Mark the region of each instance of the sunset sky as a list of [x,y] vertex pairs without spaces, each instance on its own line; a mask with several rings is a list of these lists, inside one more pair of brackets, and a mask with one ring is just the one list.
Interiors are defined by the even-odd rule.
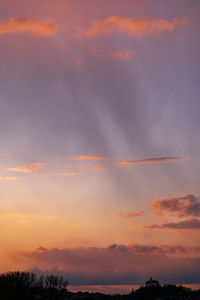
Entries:
[[100,284],[141,284],[152,275],[162,282],[185,283],[199,283],[200,273],[200,100],[200,42],[199,38],[200,18],[200,0],[8,0],[0,0],[0,180],[0,272],[19,270],[34,270],[64,274],[73,285]]

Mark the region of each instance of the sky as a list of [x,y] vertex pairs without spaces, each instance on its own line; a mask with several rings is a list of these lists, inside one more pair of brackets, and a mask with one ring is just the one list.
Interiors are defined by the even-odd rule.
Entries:
[[198,284],[200,276],[200,156],[199,79],[200,43],[199,39],[200,7],[199,0],[49,0],[0,0],[0,204],[0,272],[19,270],[35,270],[39,272],[64,274],[72,285],[143,284],[151,275],[162,282]]

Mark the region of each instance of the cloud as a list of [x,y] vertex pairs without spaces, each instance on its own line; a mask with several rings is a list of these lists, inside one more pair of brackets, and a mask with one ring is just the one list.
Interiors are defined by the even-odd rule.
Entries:
[[76,161],[90,161],[103,160],[107,159],[107,157],[100,155],[83,155],[81,156],[75,156],[66,158],[69,160]]
[[92,169],[92,170],[101,172],[109,170],[110,169],[102,166],[94,166]]
[[23,219],[27,218],[27,216],[23,214],[15,212],[13,213],[11,213],[0,215],[0,217],[11,218],[16,218]]
[[174,162],[180,160],[185,159],[187,158],[173,157],[160,157],[156,158],[146,158],[138,160],[122,161],[117,162],[117,165],[121,167],[126,167],[131,165],[142,164],[150,164],[161,163],[165,163]]
[[161,19],[144,18],[142,19],[129,17],[119,16],[111,16],[103,20],[96,20],[92,22],[92,26],[85,34],[88,38],[92,38],[97,36],[106,35],[114,33],[127,33],[130,35],[140,39],[149,36],[153,34],[160,34],[164,32],[172,32],[179,26],[183,26],[189,23],[189,20],[183,17],[181,18],[173,19],[171,22],[167,20]]
[[141,210],[143,211],[133,212],[129,212],[125,214],[121,213],[120,212],[117,216],[119,217],[130,218],[134,217],[132,218],[136,217],[140,217],[145,214],[145,211]]
[[179,254],[189,252],[196,250],[198,252],[200,252],[200,248],[186,248],[182,246],[178,245],[171,245],[173,246],[167,245],[161,245],[157,246],[151,245],[141,245],[137,244],[123,245],[113,244],[107,248],[108,250],[109,251],[118,253],[123,252],[139,253],[150,254],[164,254],[169,255],[177,253]]
[[24,173],[29,174],[40,170],[44,168],[45,164],[40,162],[33,162],[31,163],[27,166],[23,166],[8,168],[5,170],[12,172],[20,173]]
[[200,199],[191,194],[187,194],[177,197],[171,197],[160,200],[161,199],[154,200],[151,204],[151,208],[157,210],[161,213],[162,216],[163,213],[171,213],[179,217],[194,216],[200,216]]
[[[31,251],[16,253],[12,257],[15,261],[14,265],[22,266],[26,269],[33,269],[38,268],[43,271],[48,272],[60,273],[65,275],[69,280],[71,284],[122,284],[143,283],[151,275],[162,280],[179,283],[183,283],[183,279],[191,282],[198,281],[200,273],[200,265],[199,248],[187,248],[177,245],[166,245],[162,246],[146,245],[119,245],[115,244],[105,248],[52,248],[40,247]],[[191,252],[193,256],[191,259]]]
[[8,176],[4,179],[11,181],[14,181],[18,179],[16,176]]
[[76,65],[80,67],[83,67],[85,64],[85,62],[83,58],[80,58],[80,59],[76,61]]
[[58,176],[62,176],[60,177],[64,176],[62,177],[69,176],[78,176],[82,174],[79,172],[63,172],[61,173],[54,173],[51,175]]
[[16,176],[9,176],[3,177],[5,176],[0,176],[0,180],[3,180],[14,181],[18,179]]
[[133,54],[133,51],[131,50],[118,50],[116,51],[112,51],[112,57],[115,58],[123,60],[129,60]]
[[42,21],[37,19],[22,17],[15,17],[13,18],[9,18],[7,22],[5,23],[0,23],[0,34],[19,33],[31,32],[37,34],[45,36],[52,36],[56,34],[57,30],[57,26],[55,23],[47,21]]
[[147,225],[143,226],[143,228],[148,229],[166,229],[183,230],[200,230],[200,220],[198,219],[189,219],[191,220],[186,220],[178,222],[167,222],[160,224]]

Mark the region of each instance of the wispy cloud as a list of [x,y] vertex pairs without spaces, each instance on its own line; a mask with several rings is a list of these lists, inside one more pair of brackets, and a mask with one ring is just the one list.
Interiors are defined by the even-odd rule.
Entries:
[[11,213],[0,214],[0,219],[6,221],[15,221],[15,220],[32,223],[33,222],[42,222],[44,221],[49,222],[57,220],[57,216],[56,215],[40,214],[36,214],[30,213],[26,214],[18,212],[9,212]]
[[85,62],[83,58],[80,58],[80,59],[76,61],[76,65],[80,67],[83,67],[85,64]]
[[178,222],[167,222],[159,224],[146,225],[142,226],[145,229],[164,229],[181,230],[200,230],[200,220],[198,219],[189,219],[191,220],[186,220]]
[[23,214],[15,212],[13,213],[11,213],[0,215],[0,217],[9,218],[18,218],[23,219],[27,218],[27,216]]
[[3,23],[0,23],[0,34],[19,33],[31,32],[37,34],[45,36],[51,36],[55,35],[58,29],[58,26],[54,23],[49,21],[45,21],[31,18],[23,17],[15,17],[13,18],[9,18],[7,22]]
[[73,161],[92,161],[103,160],[107,159],[107,157],[100,155],[84,155],[80,156],[75,156],[69,157],[66,159]]
[[170,21],[163,19],[141,18],[142,19],[122,16],[111,16],[107,18],[102,20],[94,20],[90,29],[85,32],[85,34],[88,38],[92,38],[97,36],[106,35],[119,32],[120,33],[127,33],[130,35],[140,39],[149,36],[153,34],[160,34],[164,32],[173,32],[178,26],[182,26],[188,24],[189,20],[183,17],[174,19]]
[[129,60],[133,54],[133,51],[131,50],[118,50],[116,51],[112,51],[111,54],[113,58],[124,60]]
[[34,162],[30,163],[30,164],[26,166],[22,166],[7,168],[6,170],[11,172],[20,173],[24,173],[29,174],[40,170],[44,168],[45,164],[46,163],[37,162]]
[[118,217],[121,217],[129,219],[130,218],[140,217],[146,213],[144,210],[140,210],[142,211],[134,212],[129,212],[125,214],[120,212],[120,213],[117,214]]
[[163,163],[167,163],[174,162],[180,160],[188,159],[189,158],[172,157],[158,157],[156,158],[146,158],[137,160],[121,161],[117,162],[117,166],[121,167],[125,167],[138,164],[150,164]]
[[151,204],[151,207],[154,211],[154,209],[159,212],[157,213],[162,215],[167,213],[171,213],[171,214],[179,217],[196,216],[200,216],[200,199],[196,197],[192,194],[186,194],[178,197],[171,197],[163,199],[162,200],[158,199],[154,200]]
[[14,181],[18,179],[16,176],[0,176],[0,180],[3,180]]
[[59,173],[52,173],[52,175],[60,177],[59,176],[61,177],[72,176],[78,176],[82,174],[79,172],[61,172]]
[[18,178],[15,176],[6,176],[5,179],[11,181],[16,181]]
[[109,168],[101,166],[94,166],[92,169],[92,170],[101,172],[106,171],[110,170],[109,169]]

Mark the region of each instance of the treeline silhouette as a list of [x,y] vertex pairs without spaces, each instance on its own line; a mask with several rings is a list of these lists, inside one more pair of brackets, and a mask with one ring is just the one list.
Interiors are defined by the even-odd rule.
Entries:
[[75,293],[67,291],[68,280],[61,276],[50,275],[42,276],[38,276],[34,273],[28,272],[8,272],[0,275],[0,300],[64,300],[68,299],[73,300],[200,300],[200,290],[196,291],[181,286],[171,285],[167,285],[156,287],[142,287],[126,295],[105,295],[100,293],[79,292]]
[[0,274],[0,300],[34,300],[39,299],[44,300],[63,299],[61,300],[67,299],[67,290],[68,280],[66,280],[61,276],[50,275],[42,276],[38,277],[35,273],[23,272],[8,272],[10,273]]

